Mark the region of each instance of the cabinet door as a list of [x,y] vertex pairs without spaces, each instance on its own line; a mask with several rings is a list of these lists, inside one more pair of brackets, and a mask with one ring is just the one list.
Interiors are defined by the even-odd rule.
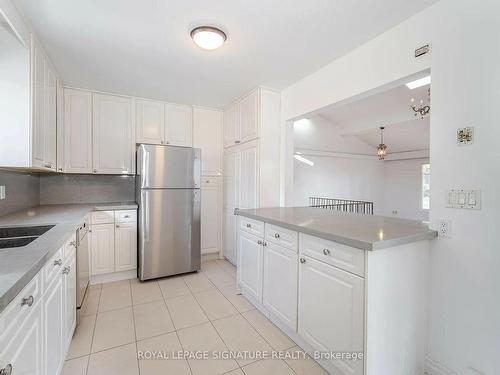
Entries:
[[63,323],[64,321],[63,340],[63,353],[67,348],[72,338],[72,336],[76,322],[76,263],[75,252],[73,251],[71,256],[65,263],[63,268],[64,282],[63,288],[64,300],[63,307],[64,305],[64,316]]
[[91,230],[91,259],[92,275],[106,274],[107,273],[114,272],[115,268],[115,259],[114,255],[115,241],[114,237],[115,233],[114,229],[114,224],[101,224],[97,225],[92,225]]
[[135,174],[135,147],[133,125],[133,100],[129,98],[111,95],[97,94],[93,93],[93,172],[100,174]]
[[256,138],[259,136],[258,131],[258,125],[259,121],[258,90],[255,90],[249,94],[241,100],[239,105],[240,119],[240,140],[242,143]]
[[32,166],[44,167],[44,162],[45,140],[44,136],[45,126],[45,108],[46,80],[45,74],[46,70],[45,66],[46,62],[44,54],[38,43],[33,38],[32,43],[32,106],[33,110],[32,121]]
[[241,231],[239,232],[238,247],[238,282],[252,298],[259,302],[262,302],[262,291],[263,269],[263,249],[262,240],[259,238],[250,234]]
[[50,168],[56,170],[57,160],[57,132],[56,134],[57,126],[56,122],[57,108],[57,78],[55,72],[47,60],[44,65],[45,69],[46,90],[45,95],[45,117],[44,140],[44,163]]
[[263,302],[264,306],[289,327],[295,331],[297,330],[297,305],[298,273],[298,256],[296,252],[266,241],[267,245],[264,249],[264,266],[263,289]]
[[92,173],[92,94],[87,91],[68,89],[64,89],[64,151],[65,173]]
[[233,210],[225,210],[224,215],[224,255],[227,260],[234,265],[238,264],[237,263],[237,236],[236,217],[234,214]]
[[194,147],[201,148],[202,154],[202,175],[215,176],[221,175],[222,161],[222,112],[214,110],[195,108],[193,113],[194,129]]
[[60,272],[51,285],[47,289],[43,297],[44,345],[43,344],[45,374],[58,374],[62,366],[64,360],[63,355],[63,331],[65,327],[64,320],[63,297],[63,276]]
[[235,104],[224,112],[224,147],[229,147],[234,145],[240,143],[239,136],[240,136],[239,131],[239,120],[238,116],[239,112],[238,113],[239,108],[238,104]]
[[[363,352],[364,348],[363,342],[364,328],[364,279],[352,274],[302,255],[301,262],[299,266],[298,333],[316,350],[324,352]],[[350,374],[363,375],[363,361],[334,360],[330,363],[337,368],[340,374]]]
[[164,103],[155,101],[136,99],[136,143],[159,144],[163,144],[165,139],[165,107]]
[[35,302],[34,306],[30,307],[31,311],[22,322],[8,342],[4,342],[0,343],[0,370],[5,369],[10,365],[12,369],[12,374],[43,375],[42,356],[43,356],[42,321],[42,302]]
[[240,156],[240,170],[239,193],[239,208],[245,209],[250,208],[258,208],[258,146],[256,142],[253,142],[241,149]]
[[126,223],[119,223],[115,225],[115,272],[137,269],[137,226],[136,222],[128,222]]
[[65,172],[65,154],[64,145],[65,141],[64,134],[65,136],[64,123],[64,91],[61,79],[57,79],[56,96],[56,145],[57,172]]
[[205,178],[202,179],[201,200],[201,253],[212,253],[221,251],[220,250],[221,218],[221,198],[220,183],[217,178]]
[[165,122],[166,144],[180,146],[191,147],[193,143],[193,110],[191,106],[172,104],[165,104]]
[[224,208],[231,209],[238,207],[239,203],[239,194],[238,185],[239,183],[240,153],[233,149],[229,151],[225,151],[223,159],[224,187],[224,195],[223,202]]

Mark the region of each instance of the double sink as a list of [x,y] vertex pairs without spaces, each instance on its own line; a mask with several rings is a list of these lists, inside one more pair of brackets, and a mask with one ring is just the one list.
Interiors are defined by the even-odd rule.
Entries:
[[0,227],[0,249],[20,247],[27,245],[43,234],[55,226],[53,225],[43,225],[39,226],[17,227]]

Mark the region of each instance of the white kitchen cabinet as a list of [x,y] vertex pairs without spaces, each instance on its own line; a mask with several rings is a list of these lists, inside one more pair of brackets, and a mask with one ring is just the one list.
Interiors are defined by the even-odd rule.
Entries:
[[136,222],[121,222],[117,224],[116,222],[114,235],[115,239],[114,248],[114,271],[116,272],[137,269],[137,226]]
[[239,105],[239,121],[240,135],[239,140],[243,143],[255,139],[259,136],[259,89],[256,89],[240,100]]
[[224,255],[228,261],[235,265],[237,261],[238,257],[237,244],[237,237],[238,239],[236,228],[236,215],[234,214],[234,210],[228,209],[230,210],[224,210]]
[[46,91],[45,94],[45,119],[44,142],[44,160],[47,165],[50,165],[50,168],[56,170],[57,164],[57,77],[49,62],[46,59],[45,68]]
[[63,320],[64,324],[63,331],[63,348],[69,347],[76,324],[76,285],[77,281],[76,276],[76,252],[73,250],[63,266],[63,289],[64,293],[63,298],[64,299],[63,306]]
[[166,103],[165,106],[165,126],[166,144],[170,145],[191,147],[193,143],[193,111],[192,106]]
[[15,330],[6,342],[0,342],[0,371],[7,371],[10,367],[13,374],[40,375],[44,375],[42,363],[43,355],[42,318],[42,302],[36,301],[30,308],[30,312],[23,320]]
[[258,237],[240,230],[238,238],[238,285],[245,290],[245,294],[258,303],[262,303],[263,268],[263,249],[262,240]]
[[115,225],[111,223],[106,224],[91,225],[91,269],[92,275],[99,275],[114,272],[115,268],[115,258],[114,254],[115,242]]
[[225,209],[233,209],[238,207],[239,197],[239,188],[238,190],[240,175],[240,154],[238,149],[232,148],[224,152],[223,160],[224,188],[224,195],[223,204]]
[[64,88],[64,169],[66,173],[92,173],[92,94],[88,91],[79,90]]
[[164,144],[165,140],[165,104],[162,102],[140,99],[136,99],[136,143],[157,144]]
[[225,148],[228,147],[233,146],[240,143],[240,139],[239,114],[239,107],[238,103],[235,103],[224,112],[224,118],[223,116],[224,126],[223,132],[224,134],[224,139],[223,143]]
[[134,116],[133,99],[125,97],[103,94],[93,93],[93,172],[100,174],[135,174],[135,163]]
[[257,142],[251,142],[241,147],[239,155],[240,162],[239,171],[240,178],[239,184],[239,205],[238,207],[242,209],[255,208],[259,207],[258,198],[259,191],[258,187],[259,183],[258,167],[259,149]]
[[63,357],[65,338],[63,339],[64,330],[65,326],[64,321],[63,296],[64,288],[63,281],[63,276],[59,273],[52,283],[46,290],[43,299],[43,322],[44,342],[43,346],[44,360],[44,374],[58,374],[63,364],[64,359]]
[[221,224],[222,216],[221,211],[222,207],[221,200],[221,186],[219,178],[215,177],[202,177],[201,200],[201,253],[216,253],[220,251],[221,247]]
[[61,79],[57,79],[56,102],[56,135],[57,141],[56,147],[57,153],[56,157],[57,163],[57,172],[65,172],[65,154],[64,145],[65,141],[64,138],[65,134],[64,127],[64,90]]
[[202,175],[209,176],[220,176],[222,173],[222,111],[202,108],[194,108],[193,113],[193,135],[194,133],[193,141],[194,147],[201,149],[202,157]]
[[263,285],[263,305],[282,322],[295,332],[297,329],[297,294],[298,272],[298,256],[297,252],[266,241],[263,254],[264,258]]
[[[364,352],[364,279],[306,256],[301,255],[301,259],[299,267],[298,308],[298,332],[304,340],[316,350],[323,352]],[[348,374],[363,375],[363,360],[351,361],[339,359],[331,362],[338,370],[340,374]]]

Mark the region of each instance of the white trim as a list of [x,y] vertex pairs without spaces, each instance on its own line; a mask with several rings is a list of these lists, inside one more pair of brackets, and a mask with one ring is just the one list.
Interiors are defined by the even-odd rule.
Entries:
[[428,158],[430,157],[430,153],[429,149],[425,149],[421,150],[416,150],[390,153],[386,155],[385,161],[398,160],[418,159],[423,158]]
[[428,357],[427,356],[426,363],[426,373],[429,375],[457,375],[459,374],[455,372],[444,365]]
[[379,158],[375,155],[348,153],[340,152],[326,151],[306,149],[295,149],[295,154],[303,155],[305,156],[328,157],[348,158],[359,159],[371,159],[375,160]]
[[95,275],[91,276],[90,281],[90,285],[119,281],[131,279],[137,279],[137,269],[132,270],[124,271],[105,274],[99,275]]

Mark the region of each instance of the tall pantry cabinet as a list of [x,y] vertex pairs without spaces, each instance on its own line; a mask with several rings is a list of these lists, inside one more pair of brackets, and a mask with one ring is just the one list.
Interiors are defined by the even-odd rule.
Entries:
[[223,249],[225,258],[235,265],[237,261],[237,231],[234,210],[239,209],[279,206],[280,194],[280,172],[278,168],[280,155],[280,93],[271,90],[259,87],[246,94],[224,111],[224,126],[223,181],[224,191],[223,198],[224,240]]

